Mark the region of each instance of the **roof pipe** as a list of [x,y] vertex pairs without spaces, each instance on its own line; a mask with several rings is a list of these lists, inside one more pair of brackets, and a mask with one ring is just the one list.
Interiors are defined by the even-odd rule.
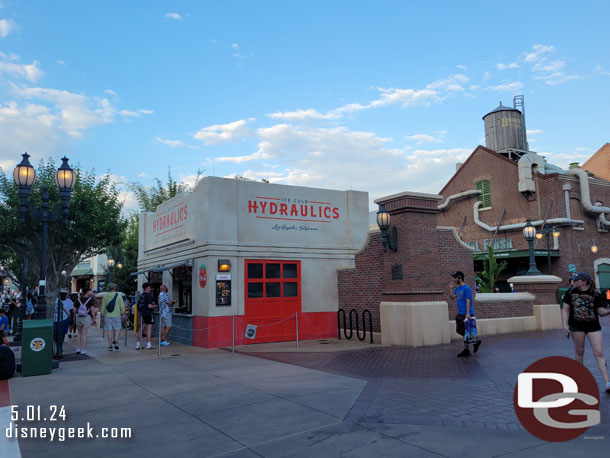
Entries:
[[[473,205],[474,218],[474,222],[480,227],[490,232],[506,230],[520,229],[526,226],[526,222],[492,227],[483,222],[479,218],[479,208],[482,202],[478,201]],[[553,218],[555,219],[540,220],[530,222],[534,226],[541,226],[545,224],[584,224],[584,220],[573,220],[569,218]]]
[[[589,178],[587,173],[585,170],[578,168],[573,168],[568,171],[569,175],[576,176],[578,177],[580,185],[581,197],[581,204],[588,212],[603,215],[601,214],[610,213],[610,208],[604,206],[592,205],[590,197],[590,191]],[[604,218],[605,221],[605,215]]]
[[463,197],[478,195],[480,195],[483,191],[479,190],[474,189],[476,190],[471,190],[451,195],[447,199],[444,203],[440,204],[437,208],[442,211],[446,209],[451,204],[453,200]]

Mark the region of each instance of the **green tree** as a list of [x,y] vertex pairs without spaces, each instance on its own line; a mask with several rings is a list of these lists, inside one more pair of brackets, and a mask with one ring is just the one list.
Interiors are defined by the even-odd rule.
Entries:
[[[67,225],[61,218],[48,223],[48,242],[47,249],[48,263],[46,271],[46,295],[51,301],[57,294],[58,287],[66,286],[67,278],[61,275],[61,271],[71,272],[80,261],[105,251],[106,247],[120,242],[120,236],[127,223],[121,216],[122,204],[119,200],[119,194],[107,174],[97,180],[94,171],[86,172],[75,167],[76,180],[70,203],[70,213]],[[39,280],[41,240],[41,225],[28,214],[25,223],[19,222],[19,209],[18,188],[10,175],[10,179],[0,168],[0,254],[0,262],[7,270],[15,282],[24,288],[22,277],[24,261],[27,261],[28,269],[27,285],[37,285]],[[51,210],[60,205],[60,194],[53,180],[58,166],[53,160],[41,161],[37,169],[37,178],[33,186],[30,201],[35,208],[40,208],[42,187],[47,185],[49,196],[49,206]]]
[[[191,190],[191,187],[187,184],[176,181],[171,174],[171,167],[168,167],[168,178],[165,186],[160,179],[154,178],[155,186],[147,186],[137,182],[133,182],[128,185],[135,195],[142,212],[154,212],[158,205],[174,197],[182,192]],[[198,170],[194,188],[203,176],[203,172]]]
[[134,212],[127,219],[127,223],[121,237],[121,241],[119,245],[107,248],[107,254],[112,256],[117,263],[121,262],[123,268],[119,269],[115,266],[113,273],[113,282],[117,284],[119,290],[129,295],[135,293],[137,286],[137,278],[130,276],[130,273],[137,271],[138,245],[139,223],[139,215]]
[[482,259],[484,264],[484,269],[479,275],[475,275],[476,281],[480,284],[481,292],[486,293],[493,293],[496,281],[501,272],[507,267],[507,261],[503,261],[498,264],[492,246],[489,244],[487,256],[483,255],[477,255],[474,260],[478,260]]

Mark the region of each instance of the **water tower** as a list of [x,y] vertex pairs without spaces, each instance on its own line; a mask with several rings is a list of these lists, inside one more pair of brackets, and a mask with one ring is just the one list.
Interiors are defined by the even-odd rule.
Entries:
[[[501,101],[497,108],[488,113],[483,117],[485,128],[485,137],[486,147],[504,155],[512,159],[517,160],[524,154],[529,151],[526,135],[524,109],[524,97],[521,95],[514,97],[513,101],[514,107],[503,106]],[[521,106],[521,110],[516,108]]]

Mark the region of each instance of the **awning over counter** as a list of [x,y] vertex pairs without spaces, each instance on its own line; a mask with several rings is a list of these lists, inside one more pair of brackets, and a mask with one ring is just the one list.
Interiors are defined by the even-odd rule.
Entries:
[[93,271],[91,267],[86,267],[80,268],[76,267],[71,273],[70,276],[74,277],[79,276],[89,276],[93,275]]
[[[494,254],[497,259],[516,258],[529,258],[529,250],[516,250],[512,251],[506,251],[494,252]],[[547,257],[548,255],[547,250],[534,250],[534,257]],[[487,252],[479,252],[473,254],[477,259],[474,260],[482,260],[488,258]],[[560,256],[559,250],[550,250],[550,256],[555,258]]]
[[187,267],[192,267],[193,263],[193,259],[187,259],[185,260],[165,265],[143,271],[141,271],[130,273],[130,276],[144,275],[148,281],[148,274],[151,272],[163,272],[178,267],[186,266]]

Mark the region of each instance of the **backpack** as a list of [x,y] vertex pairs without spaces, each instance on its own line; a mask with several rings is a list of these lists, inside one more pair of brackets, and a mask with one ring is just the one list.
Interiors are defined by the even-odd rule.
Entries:
[[113,299],[106,305],[106,311],[110,313],[112,313],[114,309],[116,301],[118,297],[118,293],[115,293],[115,295]]
[[91,295],[86,301],[84,304],[82,303],[80,297],[78,300],[80,305],[79,306],[77,312],[78,316],[85,316],[88,314],[89,310],[87,307],[87,305],[91,298]]

